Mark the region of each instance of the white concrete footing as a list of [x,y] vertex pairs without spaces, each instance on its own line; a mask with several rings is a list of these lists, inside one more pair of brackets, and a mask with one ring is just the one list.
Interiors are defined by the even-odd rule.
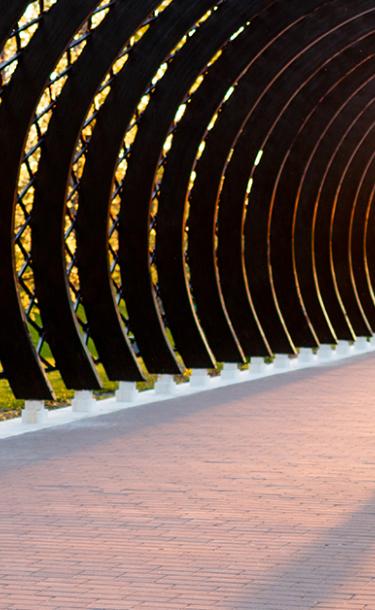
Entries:
[[326,362],[334,359],[335,357],[335,351],[330,344],[321,344],[319,348],[317,355],[318,357],[318,361],[322,362]]
[[190,377],[190,386],[195,389],[200,388],[206,388],[211,384],[212,380],[208,373],[207,369],[192,369],[192,373]]
[[337,344],[336,349],[336,353],[337,357],[348,357],[353,353],[354,349],[353,345],[348,341],[344,340],[340,340]]
[[235,363],[225,363],[222,374],[211,378],[206,369],[193,369],[189,383],[175,384],[169,375],[159,377],[159,390],[138,391],[135,382],[120,382],[116,396],[97,402],[90,391],[76,392],[72,407],[67,407],[50,411],[46,410],[42,401],[26,401],[21,417],[6,421],[0,423],[0,439],[6,438],[76,421],[86,417],[92,417],[146,404],[153,404],[157,402],[207,391],[213,389],[244,382],[250,382],[262,378],[275,375],[286,374],[294,370],[311,367],[316,364],[322,367],[332,364],[339,364],[341,360],[348,359],[370,352],[375,352],[375,340],[373,336],[369,341],[364,337],[360,337],[352,344],[346,341],[340,342],[338,349],[334,349],[330,344],[321,345],[316,356],[308,349],[302,350],[299,357],[291,358],[287,355],[276,355],[273,363],[268,364],[263,358],[255,357],[251,359],[249,370],[240,371]]
[[116,402],[123,403],[132,403],[136,401],[139,397],[139,392],[137,389],[135,382],[120,382],[119,387],[116,393]]
[[281,370],[289,370],[292,368],[292,364],[291,360],[287,354],[276,354],[274,360],[273,365],[274,369]]
[[238,365],[237,363],[224,363],[223,368],[220,375],[220,379],[223,381],[228,382],[233,382],[233,383],[240,380],[242,375],[241,371],[239,370]]
[[310,364],[316,364],[318,360],[317,354],[315,354],[311,348],[301,348],[299,352],[298,361],[301,365],[306,364],[312,365]]
[[22,411],[22,423],[24,424],[35,425],[45,423],[48,417],[48,412],[43,402],[41,401],[27,400]]
[[177,390],[177,385],[175,382],[173,375],[162,374],[164,375],[159,375],[156,383],[154,388],[157,395],[164,394],[169,395],[176,394]]
[[272,365],[267,365],[265,362],[264,358],[260,357],[251,357],[249,368],[249,376],[258,375],[267,375],[268,373],[269,368],[272,368]]
[[368,340],[367,337],[358,337],[354,344],[354,349],[357,353],[360,352],[366,352],[371,350],[371,344]]
[[83,391],[78,391],[76,392],[72,402],[72,411],[75,413],[91,413],[96,405],[96,402],[93,397],[91,391],[85,390]]

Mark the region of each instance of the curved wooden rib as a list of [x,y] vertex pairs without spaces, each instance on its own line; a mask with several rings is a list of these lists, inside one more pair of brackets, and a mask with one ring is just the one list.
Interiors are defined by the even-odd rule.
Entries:
[[[369,336],[374,332],[357,292],[353,290],[349,257],[350,219],[357,186],[361,181],[363,170],[373,149],[374,135],[375,128],[369,117],[369,112],[363,118],[363,127],[357,124],[354,130],[345,139],[342,145],[342,150],[335,160],[340,163],[342,173],[334,198],[331,220],[331,268],[339,298],[350,319],[351,324],[357,336]],[[374,107],[371,113],[375,120]]]
[[[246,190],[249,183],[249,171],[243,162],[244,158],[254,161],[272,133],[273,124],[276,124],[283,109],[298,90],[334,52],[335,45],[344,46],[347,34],[352,37],[358,37],[356,22],[351,27],[352,35],[348,26],[335,32],[335,28],[343,21],[343,11],[330,13],[331,19],[315,20],[315,14],[310,30],[305,31],[306,38],[301,45],[306,51],[279,80],[275,80],[263,95],[259,96],[246,125],[233,148],[233,153],[225,173],[225,179],[219,205],[219,230],[221,225],[225,231],[225,224],[220,222],[222,210],[228,210],[241,208],[246,196]],[[281,324],[279,315],[284,312],[275,308],[273,285],[265,281],[269,276],[268,255],[268,236],[269,214],[268,206],[263,203],[271,198],[272,190],[272,177],[279,169],[276,153],[271,145],[265,151],[263,161],[253,174],[254,182],[245,228],[247,265],[252,265],[249,274],[249,282],[255,305],[267,334],[275,351],[291,351],[294,346],[287,339],[285,325]],[[281,278],[285,283],[285,288],[291,292],[291,298],[301,313],[301,305],[295,290],[292,267],[286,262]],[[300,312],[297,320],[289,319],[291,333],[298,333],[303,326],[303,319]],[[229,273],[229,265],[221,271],[221,281],[225,282],[225,272]],[[220,244],[225,242],[219,233],[219,260],[224,261],[224,256],[220,256]],[[267,124],[262,120],[265,106],[267,110]],[[309,50],[307,44],[315,40],[316,46]],[[284,141],[281,137],[276,144],[283,149]],[[352,8],[349,13],[355,17],[357,11]],[[273,64],[270,60],[265,63],[264,68]],[[228,260],[229,251],[227,248],[225,259]],[[289,136],[296,132],[291,127]],[[302,104],[300,116],[304,117]],[[327,8],[322,7],[322,16]],[[368,8],[369,4],[360,7]],[[340,5],[335,3],[336,9]],[[289,46],[284,50],[286,54]],[[279,237],[282,233],[282,224]],[[327,36],[323,37],[325,31]]]
[[[78,9],[74,0],[67,0],[57,4],[43,16],[43,24],[34,35],[26,49],[9,86],[4,93],[0,111],[0,149],[4,151],[0,168],[1,197],[0,206],[0,282],[2,293],[0,304],[0,316],[2,327],[0,342],[0,359],[15,395],[37,399],[48,399],[52,397],[51,388],[44,374],[30,339],[24,314],[19,301],[13,256],[13,232],[16,189],[24,142],[41,94],[50,74],[75,32],[96,4],[95,0],[82,0]],[[43,278],[46,286],[48,275]]]
[[[203,154],[195,169],[196,177],[190,201],[189,244],[193,242],[194,246],[188,254],[194,293],[201,319],[212,320],[212,333],[218,323],[218,317],[215,313],[218,306],[218,296],[214,297],[217,286],[214,280],[216,274],[212,240],[216,191],[220,191],[226,160],[247,117],[251,117],[251,112],[265,89],[269,87],[276,74],[293,68],[292,61],[306,43],[306,31],[309,21],[301,22],[301,17],[306,15],[309,5],[288,3],[295,22],[285,12],[285,6],[281,7],[280,16],[273,6],[267,19],[268,26],[266,32],[262,22],[258,28],[256,19],[252,21],[249,33],[257,49],[263,49],[257,53],[248,72],[241,80],[225,106],[221,109],[216,122],[208,136]],[[234,193],[223,199],[219,208],[219,244],[218,253],[220,276],[227,303],[236,332],[243,337],[243,344],[249,346],[253,355],[265,355],[265,342],[259,331],[259,327],[254,331],[255,312],[251,310],[251,299],[242,275],[241,227],[242,219],[242,205],[233,206]],[[200,89],[201,104],[207,93],[204,82]],[[211,270],[211,280],[201,273],[202,268]],[[328,14],[323,5],[320,18],[324,22]],[[198,113],[189,104],[190,114],[193,120]],[[292,333],[298,335],[299,326],[295,324]],[[253,328],[250,327],[250,314],[253,319]],[[205,266],[202,265],[202,249],[204,256]],[[312,19],[317,20],[319,14],[314,14]],[[297,21],[297,35],[293,28]],[[273,116],[267,110],[267,119]],[[316,8],[316,1],[310,5]],[[278,38],[271,39],[278,33]]]
[[[135,0],[129,0],[114,5],[102,24],[92,33],[86,47],[77,61],[59,99],[48,129],[36,179],[34,204],[32,214],[32,253],[34,265],[36,291],[48,340],[63,378],[67,386],[76,389],[94,389],[100,385],[88,350],[82,340],[71,302],[67,285],[63,246],[63,230],[66,208],[65,199],[76,142],[86,115],[96,91],[116,58],[130,37],[157,4],[158,0],[148,0],[141,3]],[[125,341],[118,346],[119,351],[116,355],[119,363],[118,369],[125,366],[135,379],[141,378],[136,361]],[[102,249],[102,256],[107,256],[107,244],[99,243],[97,247]]]
[[[186,33],[214,2],[206,0],[198,4],[193,0],[176,0],[161,16],[158,21],[144,36],[137,48],[137,52],[131,55],[125,66],[114,82],[109,95],[97,117],[94,133],[89,147],[84,171],[81,181],[78,215],[77,246],[81,291],[93,337],[107,370],[118,370],[117,356],[124,338],[124,333],[114,301],[106,249],[109,208],[114,173],[121,145],[126,131],[136,110],[138,103],[161,64]],[[172,353],[160,324],[156,309],[146,307],[147,301],[142,296],[137,307],[130,308],[130,322],[146,366],[150,372],[179,373],[179,367]],[[143,232],[135,237],[138,251],[148,255],[148,236]],[[125,369],[117,373],[117,380],[122,378],[119,374],[129,376],[129,371]],[[126,223],[128,218],[126,208],[123,216]],[[125,271],[126,284],[131,280]],[[130,228],[135,232],[134,223]]]
[[0,13],[1,17],[0,24],[0,49],[2,48],[9,34],[22,14],[24,10],[29,2],[29,0],[12,0],[10,3],[9,0],[0,0]]
[[[185,113],[173,134],[173,145],[164,165],[163,179],[160,187],[157,232],[157,262],[160,288],[164,305],[170,317],[178,318],[181,299],[191,299],[184,270],[184,261],[181,255],[181,235],[184,222],[184,202],[188,195],[190,181],[193,170],[202,170],[202,165],[194,166],[200,145],[213,115],[218,111],[226,94],[260,54],[263,47],[291,21],[291,14],[296,21],[306,9],[298,11],[292,1],[287,10],[276,3],[267,11],[261,11],[248,16],[250,25],[223,49],[221,56],[211,68],[200,87],[187,106]],[[191,323],[185,315],[185,322],[180,331],[180,336],[184,331],[187,341],[191,331],[195,306],[207,339],[217,358],[226,361],[242,361],[248,352],[249,345],[241,345],[226,309],[217,279],[214,242],[215,204],[216,199],[215,182],[211,183],[210,171],[206,168],[201,179],[201,171],[196,171],[196,179],[200,186],[201,201],[196,202],[194,198],[196,191],[195,184],[190,199],[189,234],[189,265],[193,296]],[[268,351],[259,328],[252,328],[252,335],[261,347],[251,345],[265,355]],[[235,116],[241,115],[241,111],[236,108]],[[269,27],[263,28],[266,20]]]
[[[351,86],[351,75],[356,64],[363,65],[363,56],[366,50],[371,51],[374,40],[373,36],[366,44],[363,39],[347,48],[325,66],[318,88],[315,81],[304,87],[284,115],[268,144],[274,151],[278,149],[282,152],[280,142],[285,146],[283,156],[274,158],[278,168],[274,183],[270,175],[271,204],[270,227],[270,260],[274,285],[283,315],[291,329],[300,327],[288,286],[293,287],[295,298],[300,297],[302,304],[301,312],[306,308],[308,319],[311,323],[318,340],[334,341],[334,336],[321,310],[317,294],[312,288],[314,286],[312,270],[311,246],[309,249],[312,217],[310,213],[310,225],[304,210],[305,259],[301,272],[303,277],[300,283],[298,274],[294,280],[293,243],[293,229],[296,213],[294,202],[298,200],[298,182],[306,170],[306,165],[317,138],[322,132],[346,94],[345,84]],[[300,132],[292,145],[287,133],[295,125],[294,120],[297,125],[296,133]],[[302,333],[299,337],[298,346],[311,345],[307,336]],[[306,291],[301,290],[301,283],[305,283]],[[285,281],[286,274],[290,277],[289,282]],[[297,230],[296,241],[300,237]],[[303,301],[308,291],[307,300]],[[314,313],[318,308],[318,316]],[[345,36],[345,43],[349,39]],[[263,171],[268,171],[266,166]],[[311,306],[312,301],[315,309]]]
[[[37,17],[38,26],[6,70],[0,105],[0,146],[3,153],[0,168],[0,362],[17,398],[49,399],[54,396],[29,332],[36,297],[43,322],[40,346],[46,338],[66,385],[77,390],[101,388],[91,353],[85,345],[71,299],[65,258],[64,229],[70,180],[75,173],[77,144],[85,137],[84,168],[79,184],[76,230],[80,294],[93,341],[110,379],[136,382],[144,377],[127,337],[113,290],[109,258],[108,228],[121,148],[132,140],[126,159],[127,167],[120,191],[119,256],[122,285],[131,329],[150,373],[181,373],[180,355],[187,367],[216,367],[216,360],[242,362],[249,356],[270,356],[273,352],[296,353],[297,349],[372,334],[375,327],[375,155],[373,144],[375,125],[375,0],[251,0],[174,0],[167,6],[159,0],[114,0],[107,8],[96,0],[59,0]],[[30,219],[32,261],[24,246],[30,221],[27,217],[15,241],[27,259],[19,277],[32,266],[36,293],[20,278],[33,303],[25,314],[20,301],[13,234],[21,167],[25,167],[24,151],[37,124],[35,113],[54,73],[84,22],[100,7],[103,21],[89,29],[82,53],[68,68],[65,83],[52,108],[48,128],[29,158],[40,167],[35,175],[29,164],[30,182],[19,198],[25,214],[33,186],[35,197]],[[0,1],[0,49],[30,3],[25,0]],[[110,91],[91,123],[91,141],[86,140],[87,116],[105,80]],[[156,208],[156,246],[150,261],[150,224]],[[133,47],[119,73],[117,60],[126,45]]]
[[[363,130],[368,128],[367,120],[373,120],[375,110],[372,101],[372,84],[370,79],[370,86],[357,93],[351,107],[349,105],[346,115],[352,110],[352,114],[341,136],[337,142],[336,138],[340,133],[336,126],[334,132],[326,143],[326,149],[328,153],[325,158],[326,168],[321,180],[316,186],[318,195],[315,206],[313,232],[313,246],[315,253],[315,264],[317,279],[324,304],[336,330],[339,339],[354,340],[357,334],[366,335],[368,331],[366,322],[355,317],[355,312],[350,312],[353,316],[353,320],[345,307],[338,289],[335,277],[332,258],[333,254],[332,233],[332,216],[336,187],[340,182],[345,166],[345,143],[354,144],[350,139],[358,133],[363,138]],[[374,62],[371,69],[374,74]],[[328,237],[328,244],[324,241]]]
[[[312,229],[314,222],[315,206],[317,195],[317,185],[326,168],[331,143],[337,141],[335,134],[338,129],[338,138],[349,121],[346,108],[361,90],[371,74],[372,68],[366,57],[364,62],[343,81],[340,88],[342,98],[336,104],[336,109],[330,110],[331,97],[327,96],[326,100],[320,107],[320,113],[312,115],[293,147],[292,161],[289,176],[297,162],[296,170],[299,178],[295,182],[294,237],[293,252],[295,271],[300,291],[310,317],[318,331],[320,341],[326,343],[334,343],[337,339],[338,333],[347,336],[347,323],[343,321],[343,329],[338,327],[337,320],[335,325],[331,322],[320,292],[315,269],[315,262],[312,250]],[[311,138],[311,146],[306,146],[305,136]],[[303,172],[299,172],[299,158],[304,166]],[[326,116],[325,105],[328,104],[328,111]],[[316,291],[310,288],[316,284]]]
[[[120,252],[126,301],[130,313],[137,308],[148,290],[147,301],[143,301],[147,323],[153,323],[154,316],[150,319],[152,310],[155,306],[153,290],[150,284],[148,254],[136,247],[140,236],[148,236],[149,210],[160,154],[178,109],[187,93],[207,64],[237,29],[243,25],[259,6],[264,6],[264,2],[253,2],[250,7],[239,0],[228,0],[215,11],[212,15],[186,43],[169,67],[165,76],[157,87],[147,108],[138,126],[138,132],[129,162],[123,196],[120,232]],[[188,367],[209,367],[215,365],[215,357],[211,350],[189,301],[185,294],[184,298],[178,295],[177,307],[168,308],[169,303],[163,303],[176,345]],[[183,271],[180,264],[177,277],[177,269],[162,269],[159,278],[160,287],[170,283],[181,285],[184,280]],[[182,226],[176,237],[171,230],[170,240],[178,240],[182,251]],[[168,242],[161,247],[169,248]],[[186,325],[191,332],[186,333]],[[143,331],[147,334],[147,325]],[[149,340],[145,335],[144,342]]]
[[369,201],[367,209],[366,220],[364,235],[365,236],[364,243],[364,250],[363,254],[365,259],[365,263],[367,274],[367,278],[369,290],[375,300],[375,222],[375,187],[374,185]]
[[365,166],[363,174],[359,180],[352,210],[350,222],[349,243],[349,260],[351,280],[353,288],[363,308],[365,314],[372,328],[375,328],[375,298],[373,292],[370,291],[367,276],[364,252],[365,241],[366,219],[369,201],[374,188],[375,162],[375,153],[373,153]]

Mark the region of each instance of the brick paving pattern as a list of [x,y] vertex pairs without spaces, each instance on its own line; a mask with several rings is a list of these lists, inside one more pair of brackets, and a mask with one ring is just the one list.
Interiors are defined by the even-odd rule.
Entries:
[[217,610],[375,610],[375,357],[370,355],[342,365],[290,374],[125,411],[42,432],[0,442],[0,610]]

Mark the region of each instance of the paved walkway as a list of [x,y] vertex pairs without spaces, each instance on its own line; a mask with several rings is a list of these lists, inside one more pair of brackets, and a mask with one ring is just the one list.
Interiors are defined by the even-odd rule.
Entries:
[[375,610],[375,356],[371,355],[332,367],[298,372],[127,411],[0,442],[0,610],[128,610],[132,609],[185,610],[312,610]]

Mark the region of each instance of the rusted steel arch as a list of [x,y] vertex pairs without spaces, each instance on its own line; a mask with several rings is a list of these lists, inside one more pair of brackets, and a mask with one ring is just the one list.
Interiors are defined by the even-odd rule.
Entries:
[[[188,91],[213,57],[228,41],[233,34],[265,6],[264,2],[255,1],[246,5],[240,0],[226,0],[186,43],[157,87],[138,126],[138,131],[129,161],[126,180],[122,197],[122,205],[120,217],[120,257],[125,295],[130,317],[148,291],[147,301],[143,301],[147,315],[144,342],[151,340],[147,335],[147,325],[155,322],[155,316],[150,317],[150,313],[155,304],[155,299],[149,276],[149,263],[148,256],[136,246],[141,238],[143,244],[148,235],[150,203],[162,147],[167,137],[177,111]],[[191,334],[186,338],[183,327],[190,318],[192,310],[190,302],[186,298],[179,302],[178,315],[173,317],[174,311],[166,311],[177,347],[188,367],[209,367],[215,365],[215,358],[212,353],[197,319],[190,326]],[[143,329],[134,329],[137,337]]]
[[[360,296],[353,288],[349,256],[350,222],[357,186],[361,182],[370,154],[374,149],[373,145],[375,132],[375,124],[368,121],[367,126],[360,130],[361,138],[358,138],[358,125],[355,129],[355,133],[350,133],[343,143],[338,161],[343,169],[336,191],[334,199],[331,220],[331,228],[330,232],[332,245],[331,254],[331,268],[339,298],[342,300],[343,306],[348,313],[351,323],[357,336],[370,336],[374,332],[370,321],[367,317]],[[373,184],[373,177],[367,177]]]
[[[374,36],[358,41],[350,47],[345,44],[344,51],[337,54],[334,59],[324,65],[324,70],[318,75],[319,81],[315,79],[305,84],[278,122],[265,147],[265,155],[270,147],[273,156],[259,168],[263,176],[260,186],[255,172],[255,186],[261,188],[263,183],[263,206],[269,200],[269,222],[270,245],[269,258],[272,280],[279,304],[292,335],[299,335],[298,346],[309,346],[309,336],[304,333],[299,318],[306,307],[306,319],[310,319],[318,340],[327,325],[325,321],[318,323],[316,317],[310,315],[309,308],[298,291],[298,278],[294,276],[293,251],[292,247],[294,212],[298,182],[305,169],[304,164],[315,141],[316,135],[321,133],[327,121],[345,96],[348,86],[351,90],[355,82],[352,74],[356,65],[363,66],[365,53],[371,53],[374,47]],[[295,153],[296,143],[300,139],[303,146]],[[309,293],[314,285],[310,275]],[[275,168],[270,167],[271,158]],[[269,184],[264,184],[267,176]],[[255,202],[251,196],[251,206]],[[315,294],[313,299],[319,302]],[[348,42],[346,35],[344,41]],[[311,264],[311,260],[306,263]]]
[[[349,316],[355,311],[347,311],[340,295],[335,279],[332,261],[332,215],[336,189],[345,168],[346,155],[350,155],[352,145],[356,147],[356,138],[362,139],[364,134],[375,118],[375,107],[373,95],[375,78],[373,76],[367,88],[356,96],[353,102],[355,116],[348,122],[346,129],[341,132],[336,128],[327,142],[325,158],[326,168],[320,180],[316,185],[317,195],[315,204],[312,242],[315,254],[314,258],[317,280],[324,304],[330,317],[334,324],[341,322],[342,328],[337,327],[337,334],[339,339],[355,339],[357,335],[365,336],[370,332],[367,325],[362,318],[362,325],[357,318]],[[350,149],[349,154],[344,142],[348,142]],[[348,327],[350,334],[345,334],[346,325]],[[323,242],[328,237],[328,243]],[[349,104],[348,111],[352,109]],[[372,74],[374,74],[374,62]]]
[[82,0],[78,8],[74,0],[65,0],[53,6],[43,17],[43,21],[27,47],[23,51],[22,60],[19,64],[10,84],[4,92],[0,112],[0,148],[4,151],[0,168],[1,197],[0,204],[0,281],[2,296],[0,303],[0,315],[2,327],[0,342],[0,358],[14,394],[18,397],[27,396],[34,399],[51,399],[52,391],[38,359],[29,335],[25,318],[19,299],[14,264],[13,235],[15,202],[18,176],[26,136],[39,100],[50,74],[69,42],[96,4],[96,0]]
[[[193,0],[175,0],[164,12],[146,34],[137,46],[137,52],[131,55],[122,71],[114,80],[111,90],[96,119],[95,129],[89,146],[84,171],[80,185],[77,223],[77,249],[81,291],[92,334],[103,362],[117,361],[118,347],[124,339],[124,333],[113,294],[112,282],[109,271],[107,249],[108,236],[107,230],[114,172],[122,143],[138,104],[161,64],[186,33],[207,10],[215,4],[212,0],[205,0],[197,3]],[[136,339],[146,366],[150,372],[179,373],[179,367],[163,332],[159,331],[160,321],[156,319],[158,333],[151,333],[154,327],[144,322],[151,316],[157,317],[157,310],[145,311],[142,298],[137,309],[132,309],[130,324],[136,331]],[[147,256],[148,252],[148,242],[144,233],[139,236],[137,248]],[[152,340],[143,341],[145,331]]]
[[[100,26],[94,31],[76,63],[60,96],[45,137],[45,144],[40,160],[36,179],[34,204],[32,212],[32,254],[34,265],[36,291],[44,324],[50,345],[63,378],[67,386],[76,389],[95,389],[98,385],[97,377],[89,352],[82,339],[72,305],[67,284],[63,244],[63,230],[66,207],[66,195],[75,146],[87,112],[98,88],[124,45],[160,0],[148,0],[140,3],[136,0],[128,0],[114,5]],[[135,357],[125,340],[116,355],[119,363],[116,372],[109,369],[108,373],[111,377],[123,367],[133,379],[142,379]]]
[[[181,300],[189,297],[181,247],[181,235],[184,222],[184,206],[194,165],[202,139],[213,116],[218,110],[231,86],[246,73],[259,54],[261,49],[293,21],[299,21],[306,12],[306,5],[301,10],[301,3],[290,2],[287,8],[276,3],[267,10],[252,18],[250,25],[227,46],[187,106],[185,113],[174,133],[172,147],[165,162],[159,197],[157,241],[157,265],[162,299],[168,315],[177,319]],[[204,194],[198,208],[194,201],[194,187],[190,204],[190,214],[194,215],[189,225],[189,264],[194,302],[201,323],[210,345],[219,360],[240,361],[247,355],[250,345],[240,344],[217,285],[213,239],[214,209],[209,203],[217,199],[212,184],[206,179]],[[264,356],[269,354],[260,330],[253,324],[251,329],[254,345],[250,346]],[[180,333],[184,332],[187,338],[190,334],[190,325],[194,321],[192,313],[190,319],[186,318]],[[196,172],[196,180],[200,179],[200,173]],[[236,108],[236,117],[241,113]],[[315,0],[310,5],[317,5]],[[269,26],[264,28],[265,21]]]
[[[231,339],[226,338],[222,313],[221,295],[216,283],[216,273],[213,249],[213,233],[216,192],[219,188],[222,175],[222,169],[235,133],[240,127],[257,92],[263,77],[265,87],[274,69],[271,58],[267,57],[262,66],[243,76],[228,103],[231,107],[230,113],[225,106],[221,108],[218,118],[210,133],[215,144],[205,148],[202,157],[206,162],[203,169],[200,160],[194,168],[194,161],[206,127],[229,85],[224,76],[224,52],[187,107],[184,116],[174,134],[172,148],[164,165],[164,173],[159,195],[158,232],[158,267],[162,292],[162,266],[166,278],[168,272],[174,280],[173,289],[171,283],[166,283],[163,301],[167,309],[173,306],[176,289],[182,295],[186,288],[184,280],[176,286],[177,266],[183,267],[178,239],[183,211],[179,202],[184,200],[193,166],[196,176],[190,200],[189,247],[189,263],[195,303],[203,326],[211,346],[218,355],[215,343],[219,345],[227,341],[225,360],[236,359],[236,350],[230,351]],[[227,49],[245,61],[249,50],[237,47],[246,34],[255,50],[249,56],[260,63],[261,50],[270,40],[277,46],[272,36],[283,31],[286,23],[292,27],[293,21],[283,5],[279,15],[275,4],[269,12],[261,15],[262,23],[257,27],[259,19],[252,19],[250,28]],[[305,31],[296,32],[287,30],[286,34],[294,43],[285,49],[285,40],[278,40],[279,48],[275,50],[276,66],[285,66],[292,55],[290,47],[298,49],[305,43]],[[309,7],[289,3],[288,8],[300,28],[299,20]],[[251,345],[252,355],[266,354],[265,342],[259,349],[256,340]],[[229,68],[230,85],[235,79],[235,71],[243,66],[237,59],[237,66]],[[248,325],[245,316],[235,328],[239,334]],[[233,241],[225,259],[230,260],[236,245]],[[233,286],[232,302],[238,303],[238,289]],[[227,223],[231,223],[231,214],[227,215],[223,233],[227,236]],[[221,172],[215,173],[217,159],[221,164]],[[219,137],[215,138],[218,123],[222,126]],[[246,317],[250,315],[248,299],[246,305]],[[171,237],[174,233],[178,236],[174,241]],[[264,28],[263,20],[269,24]],[[231,100],[236,100],[236,104],[231,104]],[[316,2],[311,4],[316,8]]]
[[366,218],[370,199],[373,192],[374,186],[373,176],[375,175],[375,153],[373,153],[365,166],[363,174],[358,184],[354,199],[350,222],[349,245],[349,261],[352,285],[355,292],[358,296],[368,320],[373,328],[375,327],[375,302],[374,293],[370,291],[367,275],[366,262],[365,234],[366,230]]
[[[220,221],[222,210],[242,209],[250,177],[249,168],[244,166],[243,159],[249,159],[249,163],[254,162],[267,137],[267,134],[283,108],[289,101],[293,95],[304,82],[303,71],[301,77],[294,66],[284,77],[279,86],[271,81],[270,86],[258,97],[256,105],[244,128],[233,147],[233,152],[225,172],[225,178],[219,204],[219,261],[224,259],[220,255],[221,244],[225,242],[220,233],[220,225],[225,229],[224,223]],[[286,340],[285,330],[278,320],[278,312],[275,311],[271,286],[267,285],[267,296],[265,296],[265,281],[268,276],[267,254],[268,242],[268,207],[260,205],[256,209],[251,200],[250,207],[252,213],[247,215],[247,221],[245,231],[247,248],[246,253],[249,260],[249,242],[256,247],[256,263],[249,274],[250,289],[254,289],[254,280],[258,282],[259,291],[258,298],[253,301],[257,311],[262,312],[261,321],[275,351],[291,351],[295,347]],[[356,30],[352,38],[358,37],[359,26],[353,6],[345,14],[345,18],[351,15],[354,20],[353,25],[342,26],[343,29],[332,33],[318,43],[319,53],[313,47],[301,56],[300,63],[305,71],[305,79],[314,74],[314,67],[327,61],[334,55],[335,43],[341,48],[345,46],[345,33]],[[337,21],[332,16],[320,33],[328,32],[343,21],[343,11],[333,11]],[[264,107],[267,107],[267,125],[264,124]],[[269,155],[269,165],[273,164],[272,149]],[[372,4],[367,3],[360,6],[368,9]],[[225,268],[220,270],[222,282]],[[361,26],[366,28],[362,18]],[[226,254],[227,258],[229,254],[228,248]]]

